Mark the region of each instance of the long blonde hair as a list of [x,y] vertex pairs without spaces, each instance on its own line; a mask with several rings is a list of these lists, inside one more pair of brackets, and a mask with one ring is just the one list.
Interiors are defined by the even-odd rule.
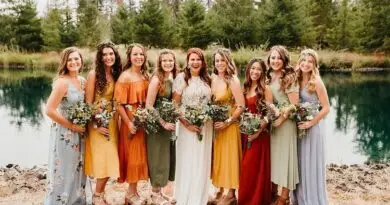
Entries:
[[142,45],[138,43],[132,43],[128,48],[126,52],[127,60],[127,61],[123,69],[123,71],[129,68],[131,68],[132,65],[131,60],[131,54],[134,47],[140,47],[144,55],[144,62],[141,66],[141,67],[140,71],[143,76],[147,79],[149,79],[147,61],[147,52],[146,48]]
[[171,71],[173,79],[175,79],[176,76],[178,71],[179,71],[179,66],[177,62],[176,57],[173,51],[168,49],[163,49],[159,54],[158,58],[157,59],[156,67],[153,75],[154,75],[158,78],[160,82],[159,89],[159,93],[160,95],[164,95],[165,93],[165,72],[162,67],[162,56],[168,54],[172,55],[174,62],[174,67],[172,71]]
[[297,75],[294,70],[292,66],[290,64],[290,56],[287,50],[284,46],[278,45],[271,47],[267,59],[267,64],[269,68],[267,72],[267,80],[269,84],[271,81],[271,75],[272,69],[270,63],[270,58],[273,51],[274,51],[278,52],[280,56],[283,63],[283,66],[281,70],[282,74],[280,78],[281,81],[280,86],[280,91],[284,91],[289,88],[295,83],[297,79]]
[[[312,49],[306,49],[302,51],[301,52],[299,56],[298,65],[300,64],[302,60],[309,56],[313,57],[314,61],[314,65],[312,70],[310,74],[309,80],[307,86],[309,93],[314,93],[316,90],[315,80],[317,76],[320,76],[319,69],[319,58],[317,53]],[[297,72],[298,74],[298,80],[301,81],[302,79],[302,72],[299,68]]]
[[225,48],[219,48],[213,53],[212,57],[213,73],[217,75],[218,75],[218,70],[216,69],[215,62],[215,58],[216,54],[218,54],[222,56],[226,62],[227,63],[227,67],[225,75],[225,81],[229,84],[230,81],[236,73],[236,71],[237,69],[233,59],[232,58],[231,52],[229,49]]
[[67,67],[67,62],[70,54],[74,52],[76,52],[79,54],[81,61],[82,64],[80,70],[79,68],[79,73],[81,72],[84,64],[83,58],[78,48],[76,47],[68,47],[63,50],[60,55],[60,63],[57,71],[57,75],[56,78],[61,77],[59,76],[65,75],[69,73],[69,71]]

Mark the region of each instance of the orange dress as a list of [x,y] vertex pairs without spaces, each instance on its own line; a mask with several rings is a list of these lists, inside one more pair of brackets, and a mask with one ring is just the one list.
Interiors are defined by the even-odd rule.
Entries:
[[[140,128],[137,130],[136,134],[129,137],[130,132],[126,124],[121,119],[119,134],[119,146],[118,150],[119,154],[120,170],[120,176],[117,182],[121,183],[126,181],[129,183],[135,183],[140,180],[144,180],[148,179],[148,170],[147,159],[146,144],[144,130]],[[146,99],[148,84],[148,80],[139,81],[127,83],[117,83],[115,90],[114,98],[119,104],[123,105],[127,104],[132,106],[132,110],[136,110],[137,106],[144,106]],[[127,115],[131,118],[133,113],[126,109]]]

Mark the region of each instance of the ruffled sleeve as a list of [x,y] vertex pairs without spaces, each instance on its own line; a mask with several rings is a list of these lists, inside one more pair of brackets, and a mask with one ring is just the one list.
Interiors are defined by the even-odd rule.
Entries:
[[128,100],[129,88],[130,87],[128,83],[116,83],[115,88],[114,95],[114,99],[117,103],[122,104],[127,104]]
[[293,83],[290,87],[285,90],[285,93],[288,94],[294,92],[299,92],[299,86],[297,82]]
[[186,84],[184,78],[184,73],[180,73],[175,79],[173,85],[173,92],[175,92],[179,94],[182,94],[183,91],[186,86]]

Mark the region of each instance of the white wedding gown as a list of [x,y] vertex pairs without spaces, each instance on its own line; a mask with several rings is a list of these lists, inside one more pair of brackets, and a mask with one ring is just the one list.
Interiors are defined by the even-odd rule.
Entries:
[[[212,134],[212,122],[208,121],[202,128],[203,140],[199,141],[196,133],[192,132],[187,129],[179,122],[178,129],[178,136],[176,144],[176,162],[175,185],[175,197],[177,201],[177,205],[203,205],[207,204],[211,184],[210,180],[211,164]],[[173,88],[174,91],[182,94],[181,101],[181,108],[187,105],[192,105],[200,103],[204,103],[204,99],[210,100],[211,96],[211,88],[198,77],[192,77],[189,81],[188,86],[185,85],[183,72],[176,77]]]

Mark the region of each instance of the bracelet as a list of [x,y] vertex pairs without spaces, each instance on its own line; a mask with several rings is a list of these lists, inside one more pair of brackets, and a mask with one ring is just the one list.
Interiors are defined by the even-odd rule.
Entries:
[[230,116],[226,121],[225,119],[225,123],[229,124],[228,125],[232,122],[232,118]]

